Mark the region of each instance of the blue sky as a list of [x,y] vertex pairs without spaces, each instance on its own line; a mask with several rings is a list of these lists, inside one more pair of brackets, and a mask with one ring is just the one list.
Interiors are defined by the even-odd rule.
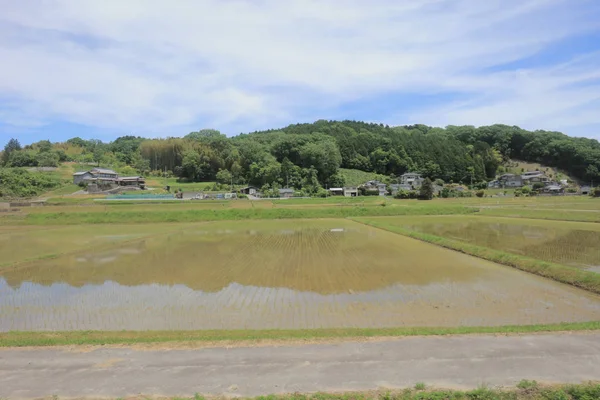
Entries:
[[303,0],[178,0],[174,2],[163,0],[47,0],[0,0],[0,146],[14,136],[24,144],[43,139],[58,141],[76,136],[106,140],[129,134],[151,137],[181,136],[195,129],[216,128],[229,135],[323,119],[355,119],[398,125],[420,123],[436,126],[503,123],[531,129],[557,130],[573,136],[600,138],[600,2],[596,0]]

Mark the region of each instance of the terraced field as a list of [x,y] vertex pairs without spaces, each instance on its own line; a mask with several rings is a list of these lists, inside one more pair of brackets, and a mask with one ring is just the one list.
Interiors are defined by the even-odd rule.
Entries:
[[[600,315],[600,296],[506,267],[347,220],[313,220],[223,222],[127,226],[105,225],[39,229],[19,228],[19,235],[1,241],[0,254],[10,254],[10,262],[0,269],[0,331],[19,330],[35,331],[62,330],[264,329],[271,328],[301,329],[314,328],[431,326],[488,326],[588,321],[597,320]],[[14,252],[8,247],[23,243],[30,237],[39,259],[31,261],[32,251]],[[53,243],[68,243],[55,258],[43,258]]]
[[571,266],[593,271],[600,272],[600,224],[590,223],[485,217],[455,216],[430,217],[425,217],[386,218],[386,223],[402,227],[411,230],[474,244],[555,263]]

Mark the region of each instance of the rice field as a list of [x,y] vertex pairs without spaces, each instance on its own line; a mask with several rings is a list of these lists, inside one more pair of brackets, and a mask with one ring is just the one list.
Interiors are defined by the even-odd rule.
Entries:
[[386,223],[393,223],[407,229],[491,248],[555,263],[576,267],[600,273],[600,225],[592,223],[586,223],[555,221],[530,220],[502,218],[458,216],[441,216],[436,218],[422,217],[417,219],[412,217],[387,219]]
[[[0,240],[0,255],[10,254],[10,261],[0,268],[0,331],[113,330],[291,329],[490,326],[594,321],[600,316],[600,296],[503,266],[344,219],[265,220],[129,226],[107,225],[36,229],[19,227],[17,237]],[[28,238],[37,245],[26,251],[16,252],[7,248],[26,242]],[[63,252],[52,258],[42,257],[53,244]],[[0,236],[13,228],[4,227]]]

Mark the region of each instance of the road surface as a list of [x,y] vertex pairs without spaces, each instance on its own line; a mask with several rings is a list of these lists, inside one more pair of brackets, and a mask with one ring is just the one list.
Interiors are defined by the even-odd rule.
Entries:
[[114,398],[141,394],[162,396],[190,396],[194,394],[248,396],[275,393],[327,391],[348,391],[411,387],[418,382],[444,388],[473,388],[483,384],[494,386],[513,386],[522,379],[531,379],[551,383],[577,383],[590,380],[600,380],[600,333],[573,333],[513,336],[417,337],[378,341],[260,347],[153,350],[125,348],[97,348],[87,351],[62,348],[16,349],[0,349],[0,398],[25,399],[56,395],[60,397]]

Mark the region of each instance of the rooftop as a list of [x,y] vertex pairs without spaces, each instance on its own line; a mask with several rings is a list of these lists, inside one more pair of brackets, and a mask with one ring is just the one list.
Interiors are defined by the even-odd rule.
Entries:
[[97,168],[93,168],[91,171],[92,173],[96,173],[111,174],[117,175],[118,174],[114,171],[109,169]]

